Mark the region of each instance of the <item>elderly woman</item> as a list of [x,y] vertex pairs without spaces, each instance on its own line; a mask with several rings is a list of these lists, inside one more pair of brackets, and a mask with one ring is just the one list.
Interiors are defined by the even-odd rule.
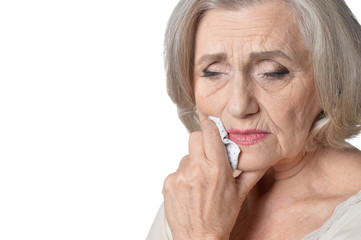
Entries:
[[[171,16],[166,35],[165,55],[169,95],[178,107],[180,118],[191,133],[189,139],[189,154],[181,160],[178,170],[165,179],[163,192],[164,201],[147,239],[346,239],[361,239],[361,152],[344,141],[360,132],[361,108],[361,28],[343,0],[181,0]],[[239,149],[237,168],[234,173],[228,160],[229,154],[220,136],[219,129],[208,116],[219,118],[228,134],[226,138],[236,144]]]

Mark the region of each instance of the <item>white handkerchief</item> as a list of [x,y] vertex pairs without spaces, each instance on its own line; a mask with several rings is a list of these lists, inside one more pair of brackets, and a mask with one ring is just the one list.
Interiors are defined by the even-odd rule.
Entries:
[[228,158],[231,166],[234,172],[237,168],[238,162],[238,158],[241,151],[237,144],[232,141],[228,139],[228,134],[223,125],[220,119],[212,116],[209,116],[209,119],[215,122],[220,134],[222,142],[225,144],[228,154]]

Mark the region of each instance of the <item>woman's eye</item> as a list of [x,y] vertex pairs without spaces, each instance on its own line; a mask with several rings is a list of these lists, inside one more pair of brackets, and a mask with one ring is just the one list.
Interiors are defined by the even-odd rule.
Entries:
[[265,72],[267,73],[261,74],[262,79],[263,78],[265,77],[268,78],[275,78],[280,79],[284,77],[284,76],[289,74],[291,72],[286,68],[281,69],[276,71]]
[[220,72],[208,71],[209,70],[204,70],[202,71],[203,73],[202,77],[215,77],[221,74]]
[[230,72],[230,68],[227,63],[221,62],[214,62],[203,69],[201,77],[212,79],[217,79],[222,77],[222,78],[229,74]]

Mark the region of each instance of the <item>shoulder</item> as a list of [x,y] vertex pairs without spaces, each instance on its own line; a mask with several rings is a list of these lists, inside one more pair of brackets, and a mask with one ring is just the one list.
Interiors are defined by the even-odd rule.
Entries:
[[361,189],[361,151],[355,148],[351,149],[343,150],[327,149],[325,154],[326,158],[323,164],[323,169],[331,179],[333,179],[336,188],[335,190],[343,195],[351,196],[357,194]]
[[340,205],[336,208],[333,215],[330,219],[328,224],[330,227],[326,233],[324,234],[322,239],[360,239],[361,237],[361,192],[357,193],[359,194],[353,196],[349,199]]
[[338,206],[337,206],[332,215],[323,225],[322,227],[311,233],[306,236],[303,240],[320,239],[324,240],[339,239],[361,239],[361,190],[359,193],[353,196]]

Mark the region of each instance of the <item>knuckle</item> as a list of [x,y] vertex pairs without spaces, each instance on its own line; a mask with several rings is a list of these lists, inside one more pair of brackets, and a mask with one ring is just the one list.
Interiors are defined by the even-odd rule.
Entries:
[[189,162],[189,158],[190,160],[189,155],[187,155],[183,157],[180,162],[178,168],[177,172],[178,170],[178,172],[183,169],[186,168],[190,161]]
[[196,166],[192,168],[188,177],[190,181],[191,179],[192,181],[196,180],[200,178],[204,175],[202,171],[200,166]]
[[211,178],[218,180],[224,177],[225,175],[225,173],[222,168],[221,168],[217,165],[215,165],[210,168],[209,169],[209,175],[213,177]]
[[173,174],[168,175],[165,180],[163,184],[163,195],[169,192],[173,189],[173,186],[175,181],[174,181],[176,177],[176,173],[171,173]]
[[181,162],[184,162],[189,160],[189,155],[186,155],[182,157]]

